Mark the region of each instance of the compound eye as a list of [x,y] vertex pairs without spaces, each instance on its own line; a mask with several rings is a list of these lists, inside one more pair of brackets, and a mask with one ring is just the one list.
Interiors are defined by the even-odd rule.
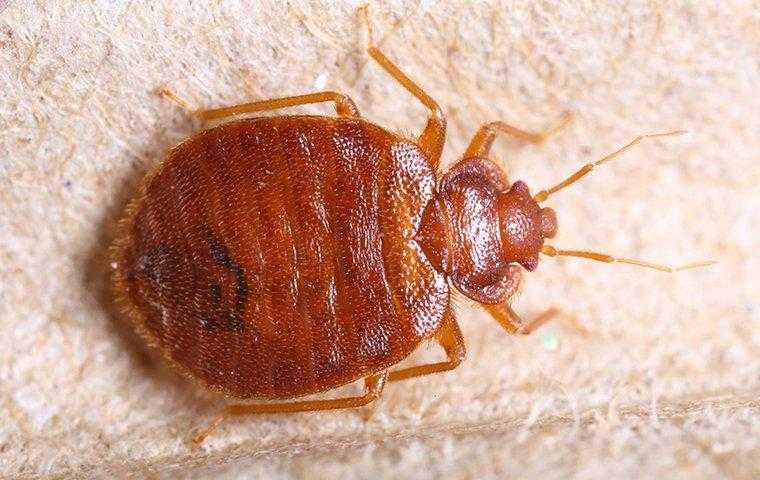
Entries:
[[528,271],[533,271],[537,269],[539,258],[538,260],[538,255],[534,255],[536,256],[532,256],[525,260],[519,263]]

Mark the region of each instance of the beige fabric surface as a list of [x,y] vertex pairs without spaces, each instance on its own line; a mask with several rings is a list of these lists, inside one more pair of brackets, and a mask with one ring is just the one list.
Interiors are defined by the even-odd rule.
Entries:
[[[711,268],[673,274],[566,259],[544,259],[536,272],[529,275],[514,307],[528,317],[554,305],[567,314],[528,338],[508,337],[491,319],[465,301],[457,306],[468,349],[468,360],[455,372],[388,386],[371,417],[359,411],[249,418],[224,424],[199,451],[187,446],[189,434],[213,419],[221,399],[202,393],[167,369],[135,339],[114,308],[109,294],[107,252],[118,217],[142,175],[174,144],[197,128],[184,112],[154,92],[165,85],[197,106],[218,106],[327,88],[349,93],[369,120],[414,133],[423,126],[425,111],[365,55],[366,29],[355,12],[360,3],[212,2],[37,2],[15,1],[0,13],[0,477],[234,477],[243,474],[282,478],[494,478],[760,478],[760,256],[756,250],[760,231],[760,5],[756,2],[631,1],[609,6],[604,2],[373,2],[374,33],[383,50],[440,102],[450,120],[444,166],[456,160],[480,123],[500,119],[534,130],[550,125],[565,109],[574,112],[575,122],[540,148],[499,139],[493,153],[513,178],[523,178],[535,191],[556,182],[587,161],[597,159],[639,134],[685,128],[686,136],[647,141],[547,203],[558,211],[560,231],[553,244],[567,248],[581,247],[675,264],[707,258],[720,262]],[[440,356],[436,348],[425,348],[417,358]]]

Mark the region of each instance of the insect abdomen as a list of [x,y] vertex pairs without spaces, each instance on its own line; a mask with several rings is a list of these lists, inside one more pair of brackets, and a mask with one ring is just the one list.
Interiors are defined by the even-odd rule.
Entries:
[[446,282],[429,267],[411,240],[417,215],[433,186],[399,176],[399,153],[409,156],[394,136],[364,121],[315,117],[281,117],[234,122],[202,132],[173,150],[162,168],[146,184],[146,192],[135,206],[131,224],[135,243],[124,247],[123,261],[132,266],[125,282],[126,296],[141,314],[143,327],[181,369],[217,389],[238,397],[285,398],[333,388],[400,361],[437,326],[448,301]]

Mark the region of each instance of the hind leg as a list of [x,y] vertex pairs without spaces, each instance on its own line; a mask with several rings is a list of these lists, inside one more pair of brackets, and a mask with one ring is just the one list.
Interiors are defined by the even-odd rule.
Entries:
[[207,427],[193,437],[193,442],[199,446],[227,417],[257,414],[289,413],[313,411],[320,411],[360,407],[368,404],[379,398],[388,375],[387,371],[364,378],[365,390],[364,395],[343,398],[323,400],[308,400],[282,403],[260,404],[232,404],[225,407],[220,416]]
[[188,112],[200,119],[205,121],[244,114],[273,110],[316,103],[333,102],[337,114],[342,117],[360,117],[359,112],[354,102],[349,96],[333,91],[325,91],[302,95],[263,100],[214,109],[198,110],[191,108],[187,102],[166,88],[160,90],[160,93]]

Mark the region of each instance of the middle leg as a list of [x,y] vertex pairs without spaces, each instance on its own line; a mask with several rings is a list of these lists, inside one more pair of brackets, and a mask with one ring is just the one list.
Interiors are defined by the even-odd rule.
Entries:
[[368,7],[364,5],[361,9],[367,26],[370,42],[368,53],[382,68],[425,106],[431,111],[425,128],[417,141],[422,150],[426,153],[430,162],[434,169],[438,166],[445,141],[446,125],[446,120],[443,112],[436,101],[426,93],[378,49],[372,45],[372,26],[369,18]]
[[466,353],[463,337],[453,314],[449,311],[443,325],[435,338],[444,350],[447,356],[447,361],[414,366],[390,372],[388,376],[388,381],[397,381],[452,370],[458,366],[464,358]]

